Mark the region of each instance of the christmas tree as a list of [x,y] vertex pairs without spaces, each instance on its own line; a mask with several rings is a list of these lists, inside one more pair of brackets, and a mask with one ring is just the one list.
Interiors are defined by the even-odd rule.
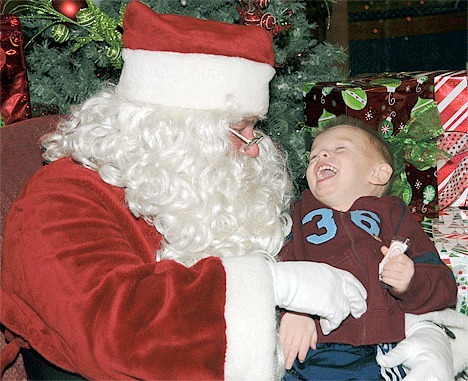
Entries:
[[[80,103],[108,82],[117,83],[122,65],[121,52],[122,15],[129,0],[31,0],[19,2],[5,1],[5,10],[20,15],[26,41],[25,50],[32,107],[36,113],[68,113],[72,105]],[[270,86],[271,98],[269,114],[260,127],[284,148],[287,155],[298,192],[305,186],[304,175],[308,158],[306,143],[307,132],[302,129],[304,122],[304,110],[302,85],[307,82],[331,81],[343,78],[343,74],[336,65],[344,61],[346,56],[342,49],[325,42],[319,43],[314,37],[313,32],[320,20],[312,19],[310,9],[329,8],[331,0],[306,1],[296,0],[147,0],[142,2],[160,13],[182,14],[205,19],[212,19],[231,23],[250,24],[265,28],[274,35],[277,73]]]

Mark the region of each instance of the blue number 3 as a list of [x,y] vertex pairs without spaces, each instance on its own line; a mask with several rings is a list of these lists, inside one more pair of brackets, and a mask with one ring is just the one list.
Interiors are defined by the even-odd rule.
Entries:
[[315,234],[307,236],[306,239],[309,242],[315,244],[320,244],[330,240],[334,238],[337,231],[337,227],[335,222],[333,218],[333,210],[326,208],[322,208],[310,212],[303,218],[302,223],[304,225],[312,220],[316,216],[322,216],[317,223],[317,228],[320,229],[325,228],[325,232],[322,234]]

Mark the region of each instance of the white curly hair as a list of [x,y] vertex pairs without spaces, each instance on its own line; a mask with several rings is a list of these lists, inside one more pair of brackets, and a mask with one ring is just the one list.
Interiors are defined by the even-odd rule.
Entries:
[[207,256],[235,256],[260,251],[276,257],[290,231],[289,203],[293,194],[286,159],[277,146],[266,136],[260,143],[260,152],[257,158],[248,157],[236,151],[230,139],[229,125],[240,120],[223,112],[193,110],[131,102],[116,94],[112,86],[90,99],[72,112],[71,118],[60,123],[56,131],[43,137],[44,158],[48,161],[70,156],[85,167],[97,171],[103,180],[111,185],[124,188],[128,207],[135,217],[142,217],[164,237],[161,251],[155,254],[157,259],[174,259],[188,266]]

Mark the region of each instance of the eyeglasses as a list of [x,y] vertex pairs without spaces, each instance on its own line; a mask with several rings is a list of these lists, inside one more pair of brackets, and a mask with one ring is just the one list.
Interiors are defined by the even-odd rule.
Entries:
[[253,137],[253,139],[249,139],[242,135],[238,132],[235,130],[229,127],[229,131],[244,142],[246,145],[244,148],[245,151],[249,150],[253,145],[257,144],[263,139],[263,135],[260,135],[254,132]]

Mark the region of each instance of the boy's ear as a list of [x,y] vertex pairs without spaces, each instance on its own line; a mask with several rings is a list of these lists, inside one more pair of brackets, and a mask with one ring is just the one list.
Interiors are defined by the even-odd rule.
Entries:
[[392,175],[393,171],[392,167],[387,163],[380,163],[375,166],[373,172],[370,177],[370,182],[374,185],[384,185],[388,183]]

